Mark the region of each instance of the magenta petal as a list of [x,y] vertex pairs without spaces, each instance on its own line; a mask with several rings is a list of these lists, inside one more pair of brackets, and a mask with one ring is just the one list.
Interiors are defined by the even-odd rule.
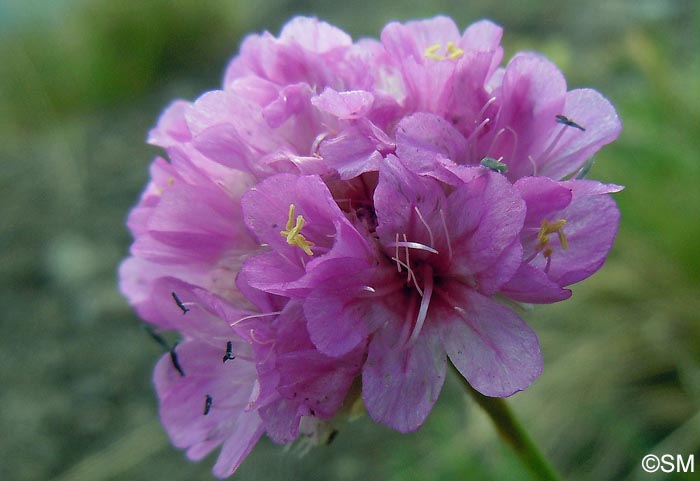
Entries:
[[248,160],[250,153],[247,145],[232,126],[228,124],[219,124],[205,129],[200,132],[195,139],[193,144],[196,149],[210,159],[223,165],[236,169],[244,171],[250,171]]
[[579,180],[571,180],[562,182],[559,184],[572,190],[573,198],[577,200],[577,199],[593,195],[599,195],[603,194],[616,193],[624,190],[624,187],[616,184],[605,184],[592,180],[583,179]]
[[[218,342],[222,346],[226,346],[226,341],[233,333],[227,323],[219,317],[215,310],[214,302],[217,297],[207,291],[174,278],[165,277],[155,280],[149,293],[147,302],[143,302],[139,307],[138,312],[141,317],[149,322],[167,330],[177,330],[193,338],[203,338]],[[243,309],[231,308],[232,317],[236,311],[239,318],[251,314]]]
[[439,395],[445,378],[446,360],[444,349],[437,334],[427,323],[414,344],[407,346],[397,346],[396,342],[399,337],[399,327],[391,322],[375,335],[370,343],[368,356],[362,375],[363,399],[367,410],[372,419],[403,433],[415,431],[423,424]]
[[527,212],[525,219],[525,224],[533,224],[539,227],[539,223],[547,216],[552,213],[563,209],[570,204],[573,196],[571,188],[567,188],[564,183],[558,183],[546,177],[524,177],[515,182],[514,187],[519,192],[526,204]]
[[302,414],[298,411],[300,406],[298,402],[286,399],[280,399],[258,410],[265,423],[266,431],[267,436],[274,442],[280,444],[286,444],[294,441],[297,437]]
[[513,180],[532,173],[533,167],[530,159],[542,145],[554,124],[555,116],[562,113],[566,96],[566,82],[558,68],[544,57],[533,54],[519,54],[512,59],[506,68],[500,94],[496,93],[500,107],[491,135],[485,137],[483,154],[495,158],[503,157],[503,161],[509,166],[508,177]]
[[[310,86],[305,83],[297,83],[285,87],[280,90],[276,99],[268,104],[263,110],[263,116],[270,127],[276,129],[283,125],[289,119],[299,120],[299,123],[303,123],[302,117],[310,111],[310,107],[309,102],[313,92]],[[306,134],[310,136],[309,129],[299,128],[297,129],[295,125],[290,125],[289,128],[298,134],[290,137],[290,143],[302,146],[309,145],[312,139],[307,139],[299,138]]]
[[371,108],[374,101],[374,97],[372,93],[365,91],[353,91],[339,92],[327,87],[322,93],[311,99],[311,102],[315,107],[336,117],[342,120],[363,118]]
[[571,205],[558,214],[567,221],[564,230],[570,247],[566,250],[558,249],[553,253],[548,274],[549,278],[561,286],[566,286],[584,279],[590,276],[602,266],[613,243],[619,223],[619,211],[613,199],[607,195],[594,195],[577,199],[574,191],[575,199]]
[[368,283],[371,273],[368,269],[360,270],[357,262],[353,259],[341,258],[324,263],[323,270],[331,274],[317,279],[317,286],[304,301],[304,311],[311,339],[318,350],[330,356],[339,357],[351,351],[367,338],[368,332],[368,320],[374,308],[372,301],[362,297],[363,289]]
[[[260,419],[256,412],[244,413],[255,379],[255,369],[253,364],[240,358],[225,363],[221,363],[222,347],[200,340],[187,340],[175,348],[184,376],[173,368],[171,356],[166,354],[157,364],[154,374],[154,382],[159,399],[161,420],[175,446],[188,449],[188,455],[193,459],[199,459],[220,444],[226,444],[219,460],[221,469],[234,470],[256,442],[260,435]],[[212,401],[207,414],[204,414],[207,395]],[[246,352],[241,349],[240,354]]]
[[291,259],[298,259],[300,255],[309,258],[299,247],[288,244],[285,236],[281,235],[288,221],[290,205],[295,204],[295,218],[300,215],[304,218],[305,222],[302,234],[316,245],[329,247],[335,232],[334,220],[346,220],[324,183],[319,176],[296,176],[289,174],[278,174],[263,181],[244,195],[241,202],[246,224],[259,240],[281,253],[285,254]]
[[296,17],[286,23],[278,39],[266,32],[261,35],[249,35],[243,42],[240,55],[229,65],[224,82],[226,88],[230,88],[238,80],[247,76],[254,76],[274,82],[280,85],[304,82],[317,88],[329,85],[338,87],[353,85],[367,74],[365,64],[347,56],[352,49],[352,38],[340,29],[314,18]]
[[300,305],[290,303],[280,317],[280,321],[275,344],[276,368],[280,374],[280,380],[277,390],[282,396],[295,401],[304,407],[304,415],[318,416],[324,418],[330,418],[340,407],[354,378],[359,374],[364,356],[364,346],[344,356],[330,357],[318,351],[309,338],[306,329],[306,323]]
[[496,397],[506,397],[525,389],[542,373],[543,362],[537,337],[533,330],[514,313],[505,307],[469,289],[462,288],[449,291],[450,298],[439,304],[440,309],[434,316],[442,321],[441,329],[442,341],[450,359],[455,366],[473,387],[484,395]]
[[476,281],[476,290],[482,294],[487,296],[491,296],[497,293],[503,284],[515,274],[522,262],[523,254],[523,249],[519,239],[515,238],[510,246],[506,247],[500,256],[495,260],[493,264],[477,273],[474,277]]
[[283,28],[279,36],[281,42],[295,43],[299,45],[310,52],[323,53],[337,48],[348,47],[352,44],[352,39],[347,33],[336,27],[323,21],[319,21],[317,18],[298,16],[290,20]]
[[[602,147],[616,139],[622,128],[621,122],[613,106],[597,91],[589,89],[577,89],[567,93],[565,104],[561,113],[585,128],[583,132],[577,129],[569,128],[561,138],[557,147],[547,159],[541,159],[545,163],[538,167],[537,175],[544,175],[555,179],[559,179],[577,170]],[[557,134],[553,132],[552,137]],[[558,127],[555,132],[559,131]]]
[[467,27],[462,36],[461,45],[471,50],[494,50],[499,47],[503,32],[503,28],[489,20],[482,20],[474,23]]
[[400,61],[410,57],[421,64],[424,60],[424,53],[426,48],[435,44],[446,45],[448,41],[458,42],[461,36],[453,20],[443,15],[425,20],[408,22],[404,24],[393,22],[384,27],[381,34],[381,40],[390,56]]
[[213,469],[213,474],[220,478],[225,478],[231,476],[237,469],[250,452],[265,431],[265,426],[257,412],[244,412],[239,417],[227,440],[223,444],[221,452]]
[[[212,127],[222,125],[234,131],[235,135],[231,133],[231,139],[242,142],[253,152],[260,152],[265,153],[274,152],[284,146],[284,142],[268,125],[263,116],[261,107],[252,98],[230,91],[210,91],[199,97],[186,113],[186,118],[196,143],[199,136]],[[211,159],[219,161],[225,161],[225,159]],[[206,145],[212,144],[210,140]]]
[[343,129],[336,135],[325,138],[319,145],[319,152],[328,166],[336,170],[342,179],[346,180],[360,175],[365,172],[378,170],[379,161],[383,158],[382,152],[394,152],[395,146],[386,135],[368,121],[364,120]]
[[501,289],[501,293],[512,299],[520,302],[533,303],[552,303],[561,301],[570,298],[572,293],[569,289],[564,289],[550,279],[545,272],[538,268],[528,264],[522,264],[515,274]]
[[449,122],[438,116],[426,113],[417,113],[403,119],[399,124],[396,131],[397,147],[396,154],[409,169],[419,174],[431,173],[437,169],[437,161],[439,155],[456,163],[464,163],[466,159],[467,144],[465,139]]
[[[452,272],[467,276],[475,274],[493,265],[506,249],[513,245],[514,240],[517,239],[525,217],[525,204],[507,179],[502,175],[490,171],[455,189],[448,198],[445,216],[451,221],[449,226],[455,261],[451,268]],[[508,280],[507,274],[501,282]],[[516,265],[510,274],[515,273]]]
[[148,141],[151,144],[166,148],[180,143],[190,141],[191,135],[185,119],[185,113],[191,104],[190,102],[178,100],[171,103],[159,118],[157,126],[149,132]]
[[272,294],[283,295],[290,295],[295,286],[292,284],[304,275],[304,267],[299,263],[292,263],[287,261],[276,252],[267,252],[247,259],[242,268],[242,272],[248,280],[248,285],[255,288]]
[[261,415],[265,421],[268,435],[276,442],[288,442],[297,437],[301,416],[309,416],[327,419],[333,416],[340,407],[354,379],[359,373],[364,355],[364,349],[358,349],[354,352],[337,359],[326,356],[318,351],[310,340],[306,330],[306,322],[299,302],[290,302],[276,321],[271,353],[261,352],[262,358],[257,365],[261,381],[261,389],[265,391],[267,383],[274,382],[276,391],[281,398],[260,409]]
[[[447,202],[441,184],[432,178],[419,176],[410,170],[396,157],[388,156],[381,165],[378,185],[374,194],[374,200],[378,223],[377,232],[385,245],[395,241],[396,236],[406,235],[408,240],[430,246],[440,251],[447,251],[444,229],[441,223],[439,212]],[[418,211],[428,225],[430,230],[419,220]]]

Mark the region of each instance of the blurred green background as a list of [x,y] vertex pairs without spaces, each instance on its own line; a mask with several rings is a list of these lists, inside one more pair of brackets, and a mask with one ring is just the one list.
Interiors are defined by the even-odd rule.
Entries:
[[[194,99],[201,92],[218,87],[227,60],[236,52],[243,34],[267,29],[276,34],[287,18],[300,13],[317,15],[357,36],[377,36],[384,23],[447,13],[462,27],[485,16],[505,26],[506,59],[522,48],[543,51],[563,69],[571,88],[588,86],[602,91],[616,106],[625,126],[619,141],[600,152],[590,176],[628,186],[616,196],[623,214],[620,232],[610,259],[599,274],[579,285],[571,301],[537,308],[523,314],[540,335],[546,362],[545,374],[529,389],[509,401],[556,467],[570,480],[665,480],[642,472],[639,463],[646,453],[695,455],[695,475],[679,474],[667,479],[699,479],[700,459],[700,8],[695,0],[585,1],[415,1],[363,0],[354,2],[194,0],[0,0],[0,480],[169,481],[210,480],[214,456],[195,465],[170,446],[158,421],[150,374],[159,352],[116,289],[115,269],[131,242],[123,221],[147,180],[147,165],[159,151],[145,144],[145,134],[172,98]],[[455,379],[449,379],[435,410],[419,433],[402,436],[365,418],[346,425],[334,443],[302,455],[303,445],[285,449],[262,440],[234,477],[241,480],[530,480]]]

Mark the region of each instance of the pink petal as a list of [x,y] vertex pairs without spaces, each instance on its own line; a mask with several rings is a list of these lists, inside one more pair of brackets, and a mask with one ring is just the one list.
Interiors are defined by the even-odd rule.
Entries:
[[[525,216],[525,204],[503,175],[488,171],[471,181],[455,189],[448,198],[445,214],[448,222],[455,261],[450,270],[457,275],[468,276],[478,273],[492,266],[508,247],[512,246],[522,227]],[[516,265],[510,274],[515,273]],[[500,281],[505,282],[508,276]]]
[[232,475],[237,469],[250,452],[265,431],[265,426],[257,412],[244,412],[238,418],[228,438],[223,444],[221,452],[213,469],[213,474],[220,478],[226,478]]
[[[567,220],[564,230],[569,246],[566,250],[559,248],[552,254],[548,277],[561,286],[566,286],[580,281],[590,276],[603,265],[616,235],[619,223],[619,211],[613,199],[607,195],[593,195],[573,201],[571,205],[558,214],[562,218]],[[537,262],[542,265],[543,260],[538,257]]]
[[151,144],[166,148],[180,143],[189,141],[192,138],[185,117],[185,113],[192,103],[181,100],[176,100],[169,105],[159,118],[157,126],[149,132],[148,141]]
[[564,77],[555,65],[543,57],[535,54],[519,54],[512,59],[506,68],[500,92],[495,92],[500,110],[489,135],[481,141],[483,155],[498,158],[502,156],[509,169],[507,176],[513,180],[532,173],[533,168],[529,156],[535,158],[554,125],[555,116],[562,113],[566,97],[566,83]]
[[280,41],[292,43],[297,43],[305,49],[312,52],[321,53],[338,48],[349,47],[352,43],[352,38],[346,33],[340,29],[327,23],[314,18],[298,16],[292,19],[284,26],[280,34]]
[[396,154],[408,168],[414,172],[424,174],[437,170],[437,163],[438,155],[455,163],[465,163],[467,155],[467,149],[466,140],[449,122],[438,116],[426,113],[416,113],[401,120],[396,130],[397,148]]
[[546,177],[524,177],[515,182],[514,187],[519,192],[526,204],[527,208],[525,223],[538,227],[542,219],[552,213],[563,209],[570,204],[573,196],[572,192],[572,188],[568,187],[563,183],[558,183]]
[[367,115],[373,104],[374,100],[373,94],[369,92],[357,90],[353,91],[339,92],[327,87],[322,93],[311,99],[311,102],[315,107],[336,117],[344,120],[361,118]]
[[561,301],[569,298],[572,294],[570,290],[564,289],[550,279],[544,271],[538,268],[528,264],[522,264],[514,276],[501,289],[501,293],[512,299],[520,302],[533,303],[552,303]]
[[455,288],[450,290],[448,299],[443,299],[434,317],[441,320],[441,331],[442,341],[450,359],[455,366],[473,387],[484,395],[498,397],[507,397],[528,387],[542,372],[543,362],[537,337],[533,330],[513,312],[488,298],[466,288]]
[[[578,170],[582,165],[602,147],[616,139],[621,131],[622,125],[614,107],[597,91],[589,89],[578,89],[566,93],[566,101],[561,113],[585,128],[584,132],[574,128],[569,128],[559,142],[558,146],[546,163],[538,168],[537,175],[545,175],[555,179],[559,179]],[[559,128],[555,128],[553,132],[558,132]]]
[[426,323],[415,343],[409,346],[395,346],[400,332],[396,321],[392,320],[374,336],[370,343],[368,357],[363,371],[362,382],[363,399],[369,415],[375,420],[403,433],[415,431],[423,424],[439,395],[445,378],[446,358],[437,333]]

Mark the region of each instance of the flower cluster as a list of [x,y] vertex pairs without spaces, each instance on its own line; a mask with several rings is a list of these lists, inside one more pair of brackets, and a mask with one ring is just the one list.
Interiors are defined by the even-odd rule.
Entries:
[[461,34],[450,18],[438,18],[385,26],[380,39],[354,41],[343,31],[313,18],[293,18],[277,37],[267,33],[247,37],[226,72],[222,90],[207,92],[194,102],[176,101],[165,111],[148,139],[168,153],[151,164],[151,181],[127,221],[135,240],[120,270],[120,287],[141,318],[161,330],[177,330],[183,337],[158,363],[154,372],[161,419],[173,443],[195,460],[222,446],[214,471],[220,478],[232,474],[263,433],[282,444],[306,435],[320,443],[332,436],[336,420],[362,406],[373,419],[403,433],[418,429],[426,419],[442,388],[448,359],[475,389],[488,396],[504,397],[527,388],[541,373],[543,361],[535,332],[502,302],[551,303],[570,297],[569,285],[590,276],[603,264],[617,231],[619,213],[609,194],[622,187],[582,179],[594,152],[617,137],[621,126],[613,106],[594,89],[568,90],[562,74],[548,59],[533,53],[519,53],[502,68],[501,28],[487,20],[474,23]]

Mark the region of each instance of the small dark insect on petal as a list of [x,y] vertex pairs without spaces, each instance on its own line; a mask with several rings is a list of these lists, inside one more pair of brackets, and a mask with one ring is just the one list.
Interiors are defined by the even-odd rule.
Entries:
[[170,351],[170,356],[173,367],[175,368],[180,375],[180,376],[184,377],[185,373],[180,364],[179,361],[177,354],[175,350],[177,345],[177,343],[175,343]]
[[156,333],[153,327],[149,325],[143,325],[144,328],[155,342],[159,344],[165,351],[169,351],[170,347],[169,346],[163,337]]
[[325,444],[328,445],[330,445],[334,440],[335,439],[339,432],[337,429],[333,429],[328,436],[328,437]]
[[211,409],[212,405],[213,399],[211,395],[207,394],[205,398],[205,404],[204,408],[203,415],[208,415]]
[[232,341],[228,340],[230,341],[227,341],[226,351],[223,357],[223,363],[227,362],[226,361],[235,359],[235,355],[233,355],[232,350]]
[[183,312],[183,314],[186,314],[190,309],[185,306],[176,293],[177,292],[172,291],[171,294],[177,305]]
[[554,117],[555,118],[557,122],[570,127],[573,127],[581,131],[585,131],[586,129],[582,126],[574,121],[563,115],[559,114]]

